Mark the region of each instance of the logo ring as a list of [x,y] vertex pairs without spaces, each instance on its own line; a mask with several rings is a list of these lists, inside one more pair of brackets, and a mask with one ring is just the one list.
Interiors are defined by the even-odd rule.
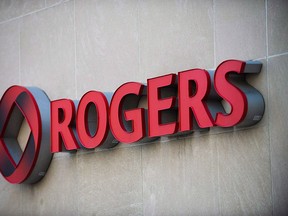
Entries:
[[[47,108],[43,112],[43,107],[48,106],[49,108],[50,101],[44,92],[37,88],[27,88],[19,86],[11,86],[4,94],[0,102],[0,170],[4,178],[11,183],[34,183],[40,180],[46,172],[50,163],[52,156],[49,150],[49,140],[50,142],[49,132],[43,133],[43,128],[50,131],[47,122],[47,116],[49,123],[50,110],[47,114]],[[25,149],[21,151],[17,138],[23,118],[27,121],[31,131]],[[48,145],[43,143],[42,141],[48,141]],[[37,162],[41,156],[41,163]],[[19,126],[14,126],[16,121]],[[10,122],[12,122],[12,127]]]

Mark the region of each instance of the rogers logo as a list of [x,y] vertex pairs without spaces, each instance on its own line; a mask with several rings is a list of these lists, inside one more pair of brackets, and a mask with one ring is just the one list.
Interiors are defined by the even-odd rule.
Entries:
[[[52,154],[49,150],[50,146],[50,112],[49,108],[50,102],[48,98],[43,91],[37,88],[28,88],[17,86],[11,86],[4,94],[0,103],[0,170],[5,179],[11,183],[33,183],[41,179],[49,166]],[[31,131],[28,138],[25,149],[22,150],[17,139],[18,134],[23,121],[27,121]]]
[[[63,99],[51,101],[43,91],[37,88],[27,88],[19,86],[12,86],[4,94],[0,102],[0,170],[5,179],[11,183],[34,183],[40,180],[45,174],[49,166],[53,153],[78,149],[111,148],[119,143],[150,142],[155,140],[162,136],[175,136],[186,135],[199,130],[208,130],[212,126],[227,127],[246,127],[256,124],[261,120],[264,113],[265,105],[263,97],[259,91],[247,83],[245,78],[246,74],[257,73],[261,71],[262,63],[255,61],[228,60],[221,63],[214,72],[201,69],[193,69],[181,72],[148,79],[146,85],[136,82],[129,82],[122,85],[113,93],[104,93],[96,91],[90,91],[83,95],[79,102],[68,99]],[[30,130],[26,146],[21,148],[18,138],[19,130],[26,121]],[[141,107],[139,102],[147,99],[148,103],[147,107]],[[223,102],[228,104],[229,110],[223,106]]]

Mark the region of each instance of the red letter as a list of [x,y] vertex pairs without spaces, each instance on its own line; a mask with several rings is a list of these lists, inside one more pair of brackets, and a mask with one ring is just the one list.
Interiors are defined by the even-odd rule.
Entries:
[[[208,94],[210,89],[210,78],[207,70],[197,69],[190,70],[178,73],[179,81],[178,87],[179,97],[179,117],[180,131],[187,131],[192,129],[192,119],[191,112],[192,110],[199,126],[199,127],[203,128],[212,127],[213,125],[213,119],[206,104],[203,101]],[[193,80],[197,86],[194,93],[191,85]]]
[[214,78],[214,83],[216,92],[225,100],[231,105],[231,111],[229,114],[217,113],[216,115],[215,124],[222,127],[231,127],[236,125],[242,121],[245,117],[247,112],[247,99],[244,93],[238,88],[232,84],[228,80],[228,74],[234,72],[240,74],[244,72],[245,62],[240,61],[236,60],[228,60],[221,63],[216,70]]
[[[76,127],[79,138],[83,146],[90,149],[95,148],[101,144],[102,144],[105,139],[107,135],[108,129],[108,103],[106,98],[103,93],[95,91],[89,91],[82,97],[79,103],[77,112],[76,123]],[[91,136],[88,125],[88,114],[89,108],[93,102],[94,106],[95,105],[97,113],[96,126],[96,132],[94,136]]]
[[[108,131],[108,103],[106,98],[103,93],[95,91],[90,91],[83,95],[79,103],[77,112],[76,123],[76,127],[79,138],[83,146],[90,149],[95,148],[103,143],[106,138]],[[92,136],[89,131],[88,122],[88,115],[89,107],[93,104],[95,105],[97,113],[96,126],[96,133]]]
[[[144,119],[144,108],[138,108],[125,111],[122,110],[123,101],[125,96],[132,95],[141,96],[142,88],[143,90],[143,85],[139,83],[134,82],[130,82],[124,84],[117,89],[113,96],[110,107],[110,124],[111,130],[114,136],[118,141],[126,143],[130,143],[138,141],[143,138],[145,134]],[[123,124],[123,117],[128,121],[131,121],[132,125],[132,132],[126,130]],[[136,103],[133,100],[132,103]],[[123,113],[124,111],[124,116],[122,117]]]
[[168,85],[174,84],[176,76],[175,74],[171,74],[163,76],[162,76],[150,79],[148,79],[148,129],[149,137],[161,136],[164,135],[173,134],[176,132],[177,128],[177,124],[178,123],[174,122],[163,124],[161,124],[161,117],[160,113],[162,110],[166,110],[174,106],[175,102],[175,98],[174,96],[167,98],[161,98],[160,93],[160,88],[163,87],[170,86]]
[[73,101],[66,99],[61,99],[63,100],[59,100],[53,101],[51,103],[51,152],[55,153],[56,152],[62,152],[62,148],[61,137],[67,151],[68,150],[72,150],[80,148],[74,136],[73,132],[71,128],[71,124],[75,111],[75,109]]

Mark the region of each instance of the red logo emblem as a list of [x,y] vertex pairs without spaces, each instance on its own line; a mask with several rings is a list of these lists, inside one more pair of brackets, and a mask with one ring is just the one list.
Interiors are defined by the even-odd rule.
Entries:
[[[0,103],[0,169],[3,176],[11,183],[23,183],[21,182],[33,183],[41,179],[44,175],[46,171],[45,166],[39,167],[42,163],[41,161],[37,167],[37,162],[40,153],[45,158],[40,158],[48,161],[44,164],[50,163],[51,155],[52,155],[49,150],[49,141],[47,144],[47,151],[45,151],[45,146],[41,145],[41,141],[47,132],[42,133],[44,125],[43,124],[43,120],[47,120],[46,116],[50,117],[50,112],[47,116],[47,109],[49,111],[49,104],[50,102],[47,96],[40,89],[34,88],[29,89],[24,87],[17,86],[13,86],[7,90],[3,96]],[[23,121],[27,122],[31,131],[24,149],[21,148],[17,139]],[[46,106],[45,111],[40,109],[41,105]],[[38,96],[41,100],[37,101]],[[49,138],[49,132],[48,134],[48,140]]]

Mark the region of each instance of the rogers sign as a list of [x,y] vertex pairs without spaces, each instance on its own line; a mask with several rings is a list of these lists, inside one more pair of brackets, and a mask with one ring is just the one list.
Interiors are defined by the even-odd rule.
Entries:
[[[263,97],[259,91],[247,83],[245,77],[247,73],[260,73],[262,65],[259,61],[250,61],[228,60],[221,63],[214,72],[201,69],[193,69],[181,72],[152,78],[147,80],[147,85],[136,82],[128,82],[122,85],[113,93],[104,93],[96,91],[90,91],[83,95],[79,102],[68,99],[50,101],[47,95],[40,88],[30,87],[12,86],[4,94],[0,102],[0,170],[4,178],[11,183],[34,183],[40,180],[45,174],[49,166],[53,153],[78,149],[111,148],[119,143],[150,142],[162,136],[175,136],[188,134],[198,130],[206,130],[213,126],[226,127],[245,127],[253,125],[260,121],[264,113],[265,105]],[[28,124],[30,131],[25,148],[21,149],[18,140],[19,132],[25,120]],[[147,108],[141,108],[139,101],[147,98],[148,103]],[[223,106],[223,101],[229,104],[230,110],[226,112]]]

